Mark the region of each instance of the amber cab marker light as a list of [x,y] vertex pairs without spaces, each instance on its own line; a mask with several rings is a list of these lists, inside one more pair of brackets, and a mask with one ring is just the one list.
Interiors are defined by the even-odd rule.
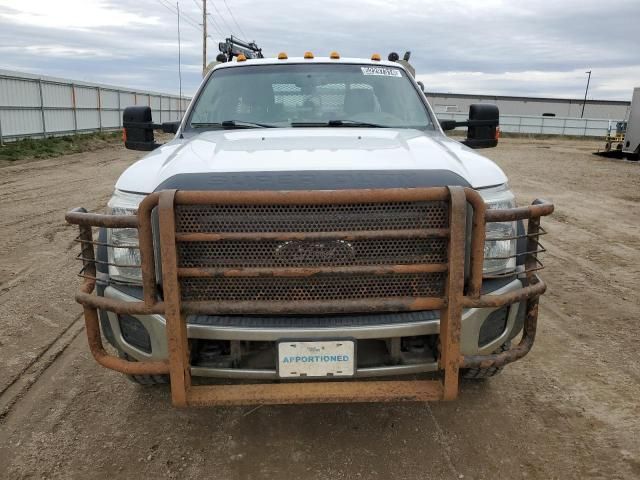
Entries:
[[371,60],[374,61],[380,61],[381,59],[381,58],[380,54],[376,53],[374,53],[373,55],[372,53]]
[[246,56],[243,54],[238,54],[237,57],[237,62],[242,62],[246,61]]
[[313,59],[314,57],[313,53],[309,51],[308,51],[304,53],[304,59]]
[[280,52],[277,57],[279,60],[283,60],[288,59],[288,57],[287,53],[283,52]]
[[340,59],[340,56],[338,52],[334,51],[330,53],[330,59]]

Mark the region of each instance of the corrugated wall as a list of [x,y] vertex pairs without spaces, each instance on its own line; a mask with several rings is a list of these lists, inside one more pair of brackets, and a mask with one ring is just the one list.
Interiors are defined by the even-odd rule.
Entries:
[[184,97],[181,102],[178,96],[105,85],[88,83],[9,71],[0,70],[0,142],[27,137],[40,137],[117,129],[121,128],[123,110],[128,106],[137,105],[147,105],[151,107],[153,120],[158,123],[179,120],[188,105],[189,99]]
[[[546,113],[555,115],[559,117],[574,117],[581,118],[583,101],[578,99],[562,99],[526,97],[489,96],[436,93],[428,92],[427,97],[436,113],[454,112],[467,113],[470,105],[476,103],[489,103],[497,105],[502,113],[509,115],[532,116],[540,116]],[[585,103],[584,118],[624,120],[631,102],[620,101],[590,100]]]
[[[532,134],[558,135],[577,136],[602,137],[607,136],[610,126],[614,131],[616,120],[602,119],[595,119],[568,117],[551,117],[516,115],[506,115],[500,114],[500,128],[501,132]],[[438,118],[444,120],[454,120],[462,122],[468,119],[468,113],[450,113],[437,113]],[[466,127],[460,127],[456,130],[466,130]]]

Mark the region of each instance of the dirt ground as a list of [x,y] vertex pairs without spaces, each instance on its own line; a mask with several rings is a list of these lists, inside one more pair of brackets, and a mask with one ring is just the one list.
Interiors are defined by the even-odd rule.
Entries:
[[120,147],[0,168],[0,478],[200,478],[417,479],[582,478],[623,479],[640,478],[640,295],[640,164],[599,158],[590,154],[600,145],[591,141],[504,139],[499,147],[485,152],[504,168],[522,205],[541,195],[556,202],[556,213],[546,221],[546,279],[550,288],[541,301],[539,338],[530,356],[508,367],[502,375],[482,384],[463,384],[459,399],[452,403],[274,406],[178,410],[171,408],[167,387],[142,388],[95,364],[88,353],[78,306],[72,299],[77,286],[74,233],[62,223],[65,210],[78,205],[97,211],[105,205],[118,174],[139,156]]

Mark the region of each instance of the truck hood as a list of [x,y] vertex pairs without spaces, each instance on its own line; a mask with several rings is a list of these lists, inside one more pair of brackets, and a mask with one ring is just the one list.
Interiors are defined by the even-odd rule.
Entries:
[[165,181],[179,174],[263,172],[365,171],[435,171],[452,172],[476,189],[505,183],[507,179],[502,170],[490,160],[461,144],[435,131],[427,132],[412,129],[342,128],[286,128],[209,131],[184,139],[177,138],[155,150],[128,168],[121,176],[116,185],[117,189],[131,192],[150,193]]

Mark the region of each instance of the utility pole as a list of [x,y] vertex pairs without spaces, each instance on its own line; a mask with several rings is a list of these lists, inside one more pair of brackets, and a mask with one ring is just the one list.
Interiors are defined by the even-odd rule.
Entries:
[[202,5],[203,18],[202,22],[203,30],[203,65],[202,70],[203,78],[206,73],[207,63],[207,1],[203,0]]
[[588,74],[588,79],[585,91],[584,99],[582,109],[581,118],[583,118],[585,108],[590,80],[591,75],[592,71],[591,70],[584,72]]

